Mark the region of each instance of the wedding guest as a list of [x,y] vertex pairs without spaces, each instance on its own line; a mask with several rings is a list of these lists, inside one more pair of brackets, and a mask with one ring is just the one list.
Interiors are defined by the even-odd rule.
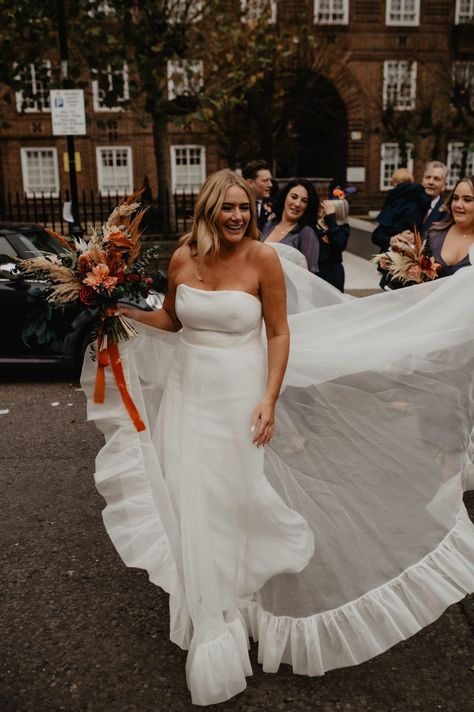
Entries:
[[474,241],[474,176],[465,177],[458,181],[446,203],[445,219],[433,225],[427,236],[432,255],[442,267],[438,273],[439,277],[445,277],[453,274],[462,268],[471,265],[470,251]]
[[342,253],[347,247],[350,231],[350,227],[348,223],[349,207],[343,189],[334,189],[332,198],[322,201],[319,211],[319,216],[316,226],[316,232],[319,242],[318,276],[343,292],[344,288],[345,275],[342,260]]
[[[439,161],[432,161],[426,164],[421,184],[426,194],[430,199],[430,203],[422,216],[420,228],[421,236],[424,239],[433,224],[441,220],[444,216],[443,194],[446,189],[447,177],[447,168],[445,164]],[[403,249],[404,246],[413,244],[414,240],[414,234],[412,228],[408,228],[390,237],[389,243],[385,248],[386,242],[381,240],[376,241],[372,235],[372,241],[380,247],[382,252],[391,247],[397,247]]]
[[[379,224],[372,234],[372,242],[380,247],[381,253],[386,251],[391,247],[400,246],[401,234],[406,230],[412,234],[414,225],[421,231],[424,217],[431,206],[431,198],[421,184],[415,182],[413,173],[406,168],[400,168],[393,172],[391,180],[392,187],[388,192],[383,207],[376,219]],[[405,239],[402,244],[406,244]]]
[[318,273],[318,261],[320,248],[318,239],[315,230],[319,204],[319,200],[314,187],[311,182],[304,178],[297,178],[287,184],[278,197],[274,210],[275,218],[266,223],[262,231],[261,239],[266,242],[273,243],[280,243],[292,246],[298,250],[304,255],[309,270],[314,274]]
[[242,175],[249,185],[255,197],[257,210],[257,227],[260,232],[272,213],[272,207],[270,202],[270,198],[272,189],[272,175],[268,165],[264,160],[255,160],[246,164],[242,171]]
[[[416,210],[413,205],[405,217],[417,216],[419,221],[398,232],[391,232],[381,224],[372,234],[372,242],[379,247],[381,252],[386,252],[389,248],[402,249],[413,244],[415,237],[413,230],[414,224],[419,229],[422,239],[424,239],[432,225],[443,217],[444,211],[442,195],[446,189],[447,167],[440,161],[431,161],[426,164],[421,184],[426,194],[426,203]],[[379,269],[382,273],[380,284],[381,289],[398,289],[404,285],[400,281],[391,279],[385,271]],[[383,208],[381,214],[383,223],[390,219]],[[417,200],[421,200],[421,193],[417,193]],[[400,212],[400,206],[396,209]],[[423,211],[421,217],[419,211]]]

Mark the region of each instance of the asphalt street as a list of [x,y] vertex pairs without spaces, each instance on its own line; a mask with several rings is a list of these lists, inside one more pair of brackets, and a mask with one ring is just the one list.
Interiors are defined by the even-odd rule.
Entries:
[[[124,567],[106,534],[101,519],[102,500],[93,485],[94,458],[103,441],[99,432],[85,420],[85,400],[74,375],[43,371],[18,371],[0,372],[0,394],[2,527],[0,553],[2,568],[0,712],[178,712],[198,709],[191,705],[184,678],[185,654],[168,640],[167,596],[148,581],[145,572]],[[285,665],[277,674],[264,674],[256,661],[256,645],[251,652],[254,673],[245,692],[228,702],[211,708],[224,712],[268,710],[338,712],[473,712],[474,706],[474,601],[473,597],[450,607],[433,625],[364,665],[333,671],[316,680],[294,675]],[[465,498],[474,515],[473,492]]]

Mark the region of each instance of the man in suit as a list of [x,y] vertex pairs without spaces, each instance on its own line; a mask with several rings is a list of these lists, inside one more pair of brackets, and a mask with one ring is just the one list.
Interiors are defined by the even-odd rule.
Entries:
[[255,197],[257,208],[257,228],[261,231],[272,211],[268,201],[272,187],[272,175],[268,165],[264,160],[255,160],[246,164],[242,171],[242,176],[249,184]]
[[425,192],[432,198],[431,206],[426,215],[423,223],[422,232],[422,237],[424,237],[434,222],[441,220],[444,216],[443,203],[443,194],[446,189],[447,181],[447,166],[443,163],[439,161],[432,161],[425,166],[425,170],[422,182]]
[[[432,161],[426,164],[423,176],[421,183],[424,188],[426,193],[431,199],[431,205],[424,217],[421,232],[422,239],[424,239],[434,222],[441,220],[444,216],[443,203],[443,194],[446,189],[447,183],[447,166],[443,163],[439,161]],[[412,232],[408,230],[390,237],[389,247],[402,247],[407,244],[413,244],[414,236]]]

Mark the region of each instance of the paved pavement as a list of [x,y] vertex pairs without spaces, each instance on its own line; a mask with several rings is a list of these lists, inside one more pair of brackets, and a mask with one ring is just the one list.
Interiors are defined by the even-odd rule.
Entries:
[[370,236],[372,231],[375,227],[374,223],[355,218],[350,218],[351,232],[348,249],[344,254],[343,259],[346,276],[345,287],[346,291],[356,296],[363,296],[368,293],[380,291],[379,286],[380,276],[376,269],[375,265],[371,264],[369,260],[379,250],[371,243]]
[[[49,371],[0,372],[1,481],[2,513],[0,552],[2,590],[0,661],[0,712],[190,712],[197,709],[190,704],[184,676],[185,654],[168,641],[167,596],[149,582],[144,571],[125,568],[108,539],[101,520],[102,500],[93,486],[94,457],[101,444],[101,434],[85,420],[85,402],[74,377]],[[473,712],[474,665],[474,598],[450,607],[440,619],[419,634],[361,666],[333,671],[316,680],[293,675],[285,665],[278,674],[264,674],[257,663],[255,645],[251,652],[254,673],[244,694],[213,708],[222,712],[255,712],[261,710],[291,712]],[[468,500],[474,515],[474,496]]]
[[[169,642],[167,596],[149,582],[144,572],[125,568],[104,531],[100,514],[103,504],[93,485],[94,458],[103,441],[99,432],[85,421],[85,403],[75,375],[46,371],[16,371],[0,371],[0,412],[1,452],[2,527],[0,558],[3,568],[4,599],[0,614],[2,633],[0,668],[0,712],[176,712],[196,710],[190,703],[184,675],[185,653]],[[250,650],[254,673],[244,694],[213,708],[223,712],[251,712],[260,710],[294,712],[474,712],[474,597],[450,607],[440,619],[420,633],[364,665],[330,672],[317,680],[293,675],[285,665],[277,675],[264,674],[256,661],[256,645]],[[344,257],[347,291],[360,296],[378,291],[378,278],[374,266],[367,262],[373,251],[366,225],[353,223],[350,250]],[[474,517],[474,492],[465,498]]]

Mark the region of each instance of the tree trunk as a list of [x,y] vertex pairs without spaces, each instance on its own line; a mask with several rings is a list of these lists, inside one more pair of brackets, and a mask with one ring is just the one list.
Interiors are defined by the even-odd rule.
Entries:
[[158,220],[160,232],[165,236],[170,236],[174,234],[178,231],[176,219],[174,200],[172,192],[170,148],[167,117],[165,113],[155,111],[152,115],[154,150],[157,170],[158,188],[158,201],[159,213]]

